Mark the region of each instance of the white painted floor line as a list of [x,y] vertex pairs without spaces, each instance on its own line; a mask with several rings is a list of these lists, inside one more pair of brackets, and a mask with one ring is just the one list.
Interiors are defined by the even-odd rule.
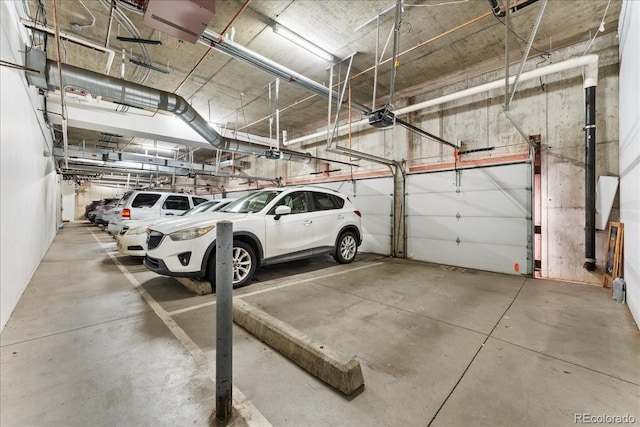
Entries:
[[[127,269],[114,254],[118,253],[110,251],[108,245],[101,242],[99,238],[93,231],[89,230],[95,239],[101,246],[128,280],[140,294],[155,313],[192,356],[196,363],[209,377],[215,383],[216,376],[215,367],[215,363],[210,363],[207,356],[204,352],[173,319],[169,313],[143,288],[141,284]],[[249,426],[253,426],[266,427],[271,426],[270,422],[264,417],[237,387],[233,384],[232,386],[233,404],[237,411],[242,416]]]
[[242,298],[272,291],[313,281],[329,277],[335,276],[352,272],[372,267],[383,264],[381,261],[377,263],[363,265],[349,269],[336,272],[313,277],[280,285],[258,290],[244,294],[239,295],[235,298],[243,299]]
[[[235,296],[234,299],[241,299],[246,297],[281,289],[292,286],[298,285],[325,278],[348,273],[363,269],[373,267],[384,263],[381,262],[363,265],[353,268],[336,272],[313,277],[301,280],[297,280],[292,282],[279,285],[258,290]],[[215,300],[168,312],[168,314],[172,316],[210,306],[215,305],[216,301]]]
[[206,307],[211,306],[216,304],[216,300],[213,300],[208,302],[175,310],[167,313],[172,316],[183,313],[195,310]]

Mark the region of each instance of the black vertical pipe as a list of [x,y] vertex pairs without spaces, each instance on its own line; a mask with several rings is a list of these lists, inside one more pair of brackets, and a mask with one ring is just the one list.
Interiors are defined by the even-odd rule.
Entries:
[[595,203],[596,195],[596,97],[596,86],[585,87],[585,97],[586,101],[585,108],[585,259],[584,268],[590,271],[595,270],[596,266],[595,229],[596,213]]

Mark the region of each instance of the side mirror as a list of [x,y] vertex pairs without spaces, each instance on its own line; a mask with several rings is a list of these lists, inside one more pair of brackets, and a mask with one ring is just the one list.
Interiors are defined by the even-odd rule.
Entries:
[[281,205],[276,208],[274,220],[279,220],[281,216],[291,214],[291,207],[283,205]]

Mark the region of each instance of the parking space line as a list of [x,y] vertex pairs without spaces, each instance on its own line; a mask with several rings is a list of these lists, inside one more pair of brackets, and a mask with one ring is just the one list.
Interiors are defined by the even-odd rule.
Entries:
[[[109,248],[107,244],[103,243],[97,235],[91,230],[89,230],[95,239],[105,251],[115,264],[161,320],[191,355],[200,369],[204,371],[215,385],[216,372],[215,369],[215,363],[210,363],[206,354],[188,335],[174,320],[171,316],[144,288],[141,284],[126,268]],[[233,403],[240,416],[242,416],[249,426],[265,427],[272,425],[233,383],[232,387]]]
[[199,304],[168,312],[168,314],[172,316],[176,315],[195,310],[206,307],[211,306],[216,304],[216,300],[213,300],[208,302]]
[[[281,289],[329,277],[352,272],[366,268],[368,268],[383,264],[382,262],[376,262],[378,263],[369,264],[337,272],[330,273],[301,280],[297,280],[292,282],[266,288],[235,296],[234,299],[241,299],[246,297]],[[215,305],[216,301],[215,300],[176,310],[167,313],[171,316]]]
[[346,270],[343,270],[338,272],[330,273],[301,280],[283,284],[263,289],[258,290],[244,294],[239,295],[234,298],[242,298],[272,291],[317,280],[339,275],[356,271],[363,269],[380,265],[384,264],[381,261],[376,263],[364,265]]

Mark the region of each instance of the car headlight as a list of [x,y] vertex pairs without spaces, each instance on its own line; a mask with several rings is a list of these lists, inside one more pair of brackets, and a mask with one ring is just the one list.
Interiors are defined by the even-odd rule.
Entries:
[[144,227],[139,227],[132,229],[128,230],[126,234],[131,235],[138,235],[143,234],[147,232],[149,228],[148,226],[142,226]]
[[216,226],[210,225],[208,226],[191,228],[183,230],[169,234],[169,237],[174,241],[180,241],[194,239],[202,236],[206,234]]

